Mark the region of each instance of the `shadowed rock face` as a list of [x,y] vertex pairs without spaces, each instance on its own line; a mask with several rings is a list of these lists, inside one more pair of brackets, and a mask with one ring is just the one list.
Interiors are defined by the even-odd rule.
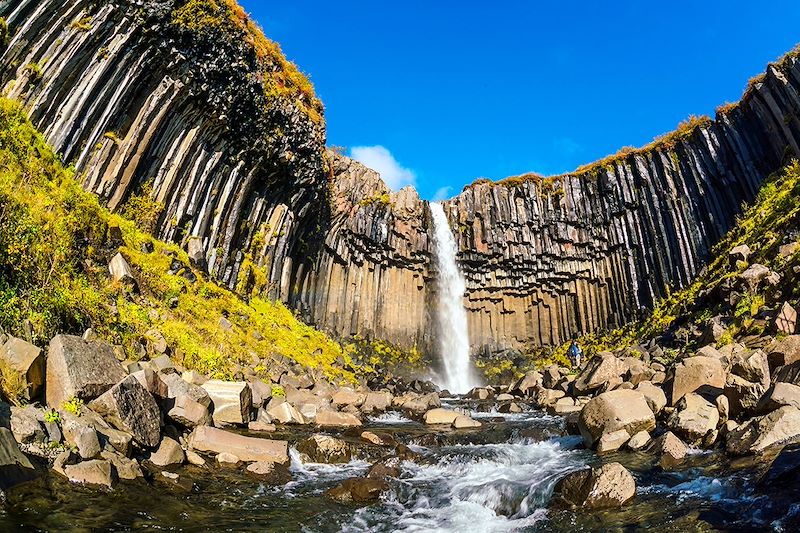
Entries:
[[[403,346],[432,347],[435,334],[429,309],[436,296],[436,273],[432,258],[432,226],[427,205],[411,188],[390,194],[377,174],[344,157],[324,154],[324,125],[311,119],[292,99],[266,94],[261,83],[264,62],[243,42],[185,30],[170,22],[174,1],[0,0],[0,15],[8,20],[12,36],[0,62],[3,92],[24,102],[33,120],[68,163],[74,163],[84,185],[115,209],[151,179],[154,198],[166,206],[154,230],[160,238],[181,242],[198,236],[211,274],[231,288],[246,288],[253,283],[246,256],[266,270],[266,295],[289,303],[314,324],[339,336],[357,334],[387,339]],[[576,334],[625,323],[664,294],[666,285],[685,285],[703,267],[713,244],[731,227],[743,201],[751,201],[763,179],[782,165],[787,155],[800,154],[800,64],[791,56],[772,66],[736,108],[665,145],[626,155],[582,173],[545,180],[520,180],[517,185],[477,183],[444,204],[460,248],[459,259],[467,281],[466,303],[473,352],[561,343]],[[73,24],[88,16],[88,24]]]
[[194,30],[173,22],[173,10],[184,2],[116,0],[108,2],[85,0],[26,0],[0,3],[0,13],[9,23],[11,38],[0,63],[0,74],[6,96],[23,101],[34,123],[66,161],[74,164],[85,188],[99,195],[114,210],[146,183],[152,180],[153,196],[165,206],[154,231],[160,238],[182,242],[190,236],[200,237],[210,271],[231,288],[236,284],[243,256],[256,240],[270,251],[252,250],[265,264],[276,295],[303,232],[321,212],[312,208],[323,199],[327,180],[324,125],[313,120],[291,98],[268,94],[262,79],[281,68],[271,56],[259,58],[254,48],[245,42],[208,29]]

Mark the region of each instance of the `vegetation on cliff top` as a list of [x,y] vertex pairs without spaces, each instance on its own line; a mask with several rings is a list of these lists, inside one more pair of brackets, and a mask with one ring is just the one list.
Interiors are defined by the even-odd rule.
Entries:
[[[705,128],[711,125],[713,119],[704,115],[698,116],[692,115],[679,124],[675,130],[657,137],[650,143],[638,148],[627,146],[622,148],[617,152],[601,159],[581,166],[572,172],[548,177],[532,172],[510,177],[494,182],[481,178],[466,186],[464,190],[486,183],[495,183],[503,186],[518,187],[530,182],[543,186],[541,192],[550,193],[545,187],[565,178],[595,175],[602,170],[610,170],[617,164],[634,155],[643,155],[655,150],[673,150],[680,141],[688,139],[700,128]],[[725,103],[716,109],[717,118],[727,115],[737,108],[750,97],[757,84],[764,82],[768,74],[762,73],[750,79],[740,101],[735,103]],[[791,59],[800,57],[800,44],[770,65],[785,73]]]
[[300,72],[296,65],[286,59],[278,44],[268,39],[261,29],[235,0],[187,0],[172,12],[172,23],[195,33],[209,33],[216,38],[222,37],[234,42],[242,41],[252,48],[257,58],[263,79],[264,90],[267,98],[284,97],[296,103],[315,123],[322,120],[323,105],[316,96],[312,85],[307,76]]
[[[157,241],[130,220],[101,206],[96,197],[84,191],[74,178],[73,170],[65,167],[32,126],[18,103],[0,98],[0,326],[12,334],[26,337],[26,330],[37,344],[44,345],[57,332],[81,333],[90,326],[102,338],[122,347],[129,359],[143,358],[152,330],[158,330],[165,338],[176,362],[218,378],[233,378],[240,365],[253,365],[253,360],[284,356],[307,367],[319,368],[334,380],[352,380],[348,351],[319,331],[299,321],[285,306],[253,296],[248,303],[190,269],[187,254],[175,245]],[[132,267],[137,287],[110,282],[107,263],[119,250]],[[138,208],[127,212],[148,212],[148,206]]]

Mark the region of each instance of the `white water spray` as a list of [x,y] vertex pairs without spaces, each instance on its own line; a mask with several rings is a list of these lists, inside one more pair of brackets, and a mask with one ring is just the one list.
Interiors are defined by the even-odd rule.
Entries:
[[467,393],[476,383],[470,361],[470,352],[466,311],[463,304],[463,297],[466,287],[464,279],[456,263],[457,246],[442,205],[438,203],[431,203],[430,207],[434,226],[434,240],[436,257],[439,271],[439,285],[438,304],[435,309],[439,336],[438,342],[440,354],[444,363],[445,379],[443,386],[452,393]]

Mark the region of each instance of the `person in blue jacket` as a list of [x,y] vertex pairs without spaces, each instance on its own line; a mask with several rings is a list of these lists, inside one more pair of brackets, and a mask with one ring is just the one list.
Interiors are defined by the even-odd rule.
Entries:
[[573,340],[568,350],[568,355],[573,366],[576,368],[580,366],[582,357],[582,352],[580,348],[574,340]]

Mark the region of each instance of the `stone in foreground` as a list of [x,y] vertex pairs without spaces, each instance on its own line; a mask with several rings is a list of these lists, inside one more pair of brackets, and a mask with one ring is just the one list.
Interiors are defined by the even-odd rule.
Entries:
[[12,337],[0,347],[0,362],[4,363],[17,372],[24,376],[27,383],[27,389],[23,395],[26,400],[30,400],[38,396],[42,390],[45,382],[45,360],[41,349],[21,339]]
[[288,442],[284,441],[247,437],[219,429],[207,426],[199,426],[193,431],[189,438],[189,446],[196,451],[218,454],[223,453],[231,453],[246,462],[269,461],[284,464],[289,463],[288,448]]
[[113,347],[103,342],[89,342],[80,337],[65,335],[58,335],[50,341],[46,365],[46,399],[48,406],[60,410],[64,403],[73,396],[88,401],[100,396],[127,376],[114,354]]
[[425,413],[424,418],[425,424],[434,425],[444,424],[449,425],[453,424],[460,415],[458,412],[441,408],[434,408]]
[[655,427],[655,417],[648,405],[643,394],[637,391],[626,389],[622,389],[604,393],[590,400],[581,411],[579,419],[579,429],[587,446],[592,448],[604,434],[625,429],[629,435],[634,435],[640,431],[652,431]]
[[7,489],[17,484],[33,479],[36,475],[35,469],[28,458],[21,452],[10,429],[0,427],[0,489]]
[[727,451],[732,454],[741,455],[760,453],[771,447],[775,446],[800,442],[800,409],[793,406],[784,406],[767,415],[754,418],[744,423],[728,434],[726,444]]
[[153,397],[142,385],[136,377],[131,375],[121,381],[89,404],[90,408],[102,416],[105,420],[118,429],[131,434],[136,442],[146,447],[153,447],[158,446],[160,440],[161,426],[160,411]]
[[212,419],[216,425],[235,424],[246,424],[249,420],[249,415],[252,402],[252,394],[249,385],[245,382],[229,382],[217,380],[209,380],[200,385],[208,394],[213,405]]
[[348,463],[352,456],[350,446],[343,440],[328,435],[316,434],[298,443],[297,448],[301,455],[302,462],[325,463],[329,464],[342,463]]
[[318,412],[317,413],[315,419],[317,425],[325,427],[354,427],[361,426],[362,424],[361,420],[355,415],[351,413],[340,412],[329,410],[323,410]]
[[619,463],[611,463],[595,469],[586,469],[568,474],[558,482],[554,490],[554,495],[573,506],[596,509],[619,507],[631,501],[636,496],[636,486],[635,481],[631,474]]

